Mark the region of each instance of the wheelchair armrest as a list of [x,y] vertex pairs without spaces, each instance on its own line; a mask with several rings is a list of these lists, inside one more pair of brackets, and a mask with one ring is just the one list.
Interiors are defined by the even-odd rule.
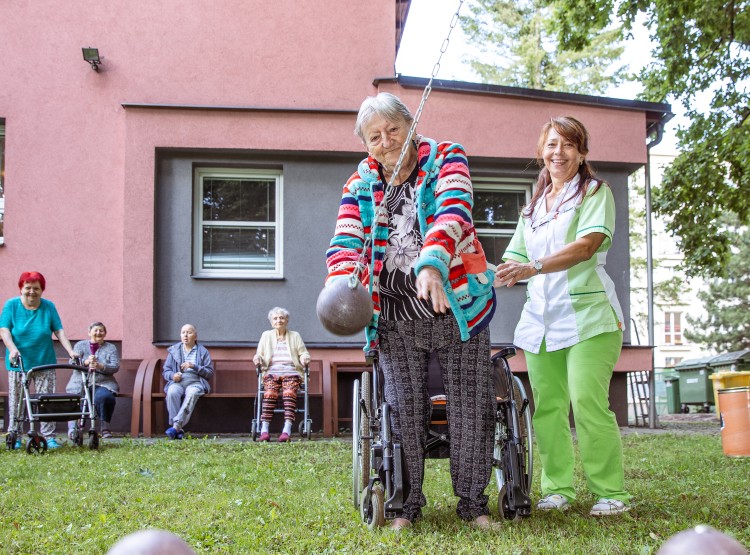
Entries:
[[507,359],[513,357],[516,353],[516,349],[512,346],[503,348],[491,357],[491,360],[494,362],[496,359],[501,358]]

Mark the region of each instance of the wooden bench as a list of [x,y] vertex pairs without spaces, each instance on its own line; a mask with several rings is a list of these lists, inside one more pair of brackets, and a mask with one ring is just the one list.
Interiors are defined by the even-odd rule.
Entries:
[[[140,425],[141,401],[144,377],[146,369],[145,361],[134,359],[121,359],[120,370],[114,375],[120,387],[120,391],[117,396],[118,400],[113,418],[112,429],[116,432],[129,432],[132,437],[138,437]],[[7,430],[8,406],[8,371],[3,368],[0,372],[0,399],[3,403],[3,407],[0,413],[3,417],[3,422]],[[73,370],[69,369],[56,369],[56,393],[64,393]],[[123,404],[119,399],[128,399],[130,404],[129,414],[123,418]],[[56,361],[61,364],[67,364],[69,360],[60,358]]]
[[[203,396],[196,406],[191,422],[193,424],[200,419],[202,411],[207,419],[212,418],[212,432],[226,432],[227,423],[225,417],[231,413],[225,409],[236,405],[230,401],[239,400],[253,400],[257,396],[258,382],[255,367],[250,360],[214,360],[214,375],[211,381],[211,393]],[[162,376],[163,359],[152,359],[145,362],[142,402],[143,420],[143,436],[151,437],[166,427],[166,417],[164,383]],[[322,398],[322,361],[314,360],[310,362],[309,397]],[[221,411],[210,414],[205,400],[223,399],[228,401],[220,405]],[[248,418],[247,425],[240,430],[250,434],[250,422]],[[215,429],[218,421],[222,421],[219,425],[222,429]],[[245,407],[252,404],[244,403]]]

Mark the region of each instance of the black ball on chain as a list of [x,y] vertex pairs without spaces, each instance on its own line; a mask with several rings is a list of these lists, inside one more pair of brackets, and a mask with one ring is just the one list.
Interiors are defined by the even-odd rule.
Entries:
[[349,279],[342,278],[333,282],[322,290],[317,299],[316,308],[318,317],[322,325],[330,332],[336,335],[347,336],[361,332],[371,320],[373,315],[373,305],[371,295],[358,280],[352,284]]

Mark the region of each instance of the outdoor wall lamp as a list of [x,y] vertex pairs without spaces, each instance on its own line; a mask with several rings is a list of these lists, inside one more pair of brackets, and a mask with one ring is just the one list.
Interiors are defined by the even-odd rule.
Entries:
[[85,47],[82,50],[84,60],[89,63],[94,71],[98,71],[99,67],[98,66],[102,63],[103,57],[99,57],[99,53],[97,48]]

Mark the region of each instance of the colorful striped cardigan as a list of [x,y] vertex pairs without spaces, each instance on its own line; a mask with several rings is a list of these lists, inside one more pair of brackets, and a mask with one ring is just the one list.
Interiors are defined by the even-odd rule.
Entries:
[[[455,143],[445,142],[438,144],[431,139],[421,138],[418,149],[418,162],[419,168],[415,193],[420,230],[424,238],[424,244],[415,267],[416,274],[427,265],[440,271],[451,310],[457,321],[464,341],[482,331],[489,323],[494,313],[496,301],[493,287],[494,269],[488,266],[474,227],[471,213],[473,205],[472,186],[466,156],[462,146]],[[328,273],[326,283],[349,276],[354,269],[367,237],[374,230],[374,237],[366,258],[368,264],[360,279],[371,293],[374,307],[373,317],[365,331],[367,340],[366,351],[377,346],[377,327],[380,314],[379,291],[379,276],[382,269],[388,234],[388,215],[383,211],[378,222],[373,222],[377,207],[383,199],[385,185],[380,178],[377,161],[370,157],[361,162],[344,187],[334,236],[326,253]]]

